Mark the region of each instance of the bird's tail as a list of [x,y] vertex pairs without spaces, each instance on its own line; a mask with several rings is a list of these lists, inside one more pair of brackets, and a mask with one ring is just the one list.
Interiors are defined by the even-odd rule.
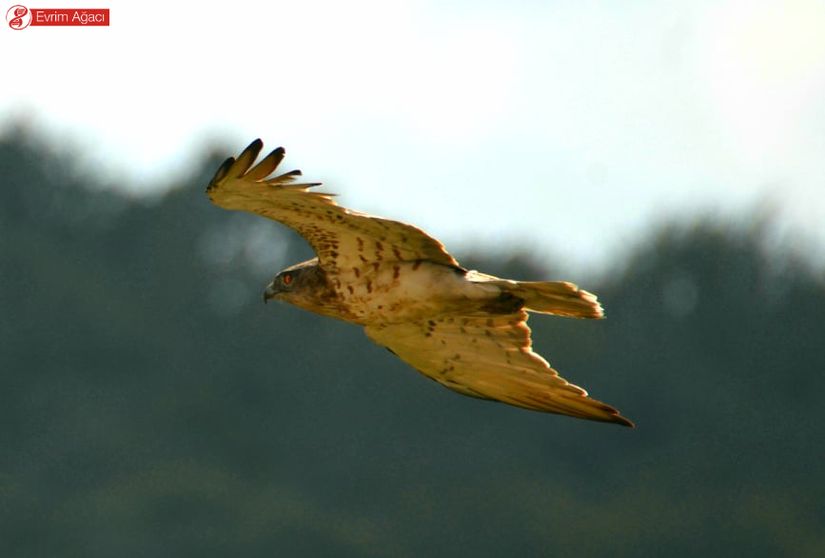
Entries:
[[604,318],[603,310],[595,295],[587,291],[580,289],[575,284],[568,282],[558,282],[508,281],[505,287],[506,291],[524,300],[524,309],[536,312],[578,318]]

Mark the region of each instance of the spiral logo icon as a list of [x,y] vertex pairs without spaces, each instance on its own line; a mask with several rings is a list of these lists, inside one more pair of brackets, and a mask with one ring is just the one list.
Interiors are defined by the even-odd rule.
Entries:
[[31,22],[32,17],[29,9],[21,5],[14,5],[9,8],[6,15],[7,23],[12,29],[19,30],[25,29]]

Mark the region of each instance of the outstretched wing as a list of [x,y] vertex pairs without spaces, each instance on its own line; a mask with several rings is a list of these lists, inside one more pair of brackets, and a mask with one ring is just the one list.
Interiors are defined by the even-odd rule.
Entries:
[[264,145],[259,138],[251,143],[237,159],[231,157],[224,162],[207,187],[207,194],[212,202],[224,209],[249,211],[278,221],[295,230],[307,240],[318,256],[320,265],[328,272],[348,271],[382,261],[406,261],[427,260],[445,265],[458,266],[456,260],[448,254],[441,243],[414,226],[350,210],[337,205],[332,198],[332,194],[313,192],[308,189],[321,183],[295,181],[302,174],[298,170],[271,177],[286,153],[280,146],[252,167]]
[[365,327],[366,334],[378,344],[387,347],[400,358],[422,373],[449,388],[466,395],[499,401],[528,409],[573,416],[584,419],[617,423],[627,426],[634,426],[613,407],[588,397],[585,390],[566,381],[542,357],[531,350],[530,330],[526,323],[528,312],[521,311],[507,316],[445,316],[425,322],[377,325]]

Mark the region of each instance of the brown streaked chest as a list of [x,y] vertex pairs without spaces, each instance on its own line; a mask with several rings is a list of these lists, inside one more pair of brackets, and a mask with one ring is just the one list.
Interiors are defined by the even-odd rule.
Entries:
[[465,280],[463,270],[426,261],[401,262],[391,260],[370,263],[341,270],[327,278],[331,288],[336,294],[335,298],[352,321],[364,325],[372,323],[392,323],[403,322],[454,311],[462,306],[469,299],[489,296]]

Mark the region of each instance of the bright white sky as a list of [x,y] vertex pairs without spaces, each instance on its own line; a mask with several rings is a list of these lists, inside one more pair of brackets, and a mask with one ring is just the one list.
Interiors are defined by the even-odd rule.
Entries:
[[415,223],[442,239],[455,253],[479,241],[500,250],[510,242],[523,242],[550,258],[565,258],[563,267],[599,265],[650,226],[697,208],[730,215],[768,200],[778,203],[784,220],[825,240],[825,0],[759,1],[610,2],[341,0],[196,3],[33,0],[30,7],[111,7],[111,28],[0,28],[0,52],[4,52],[0,124],[23,115],[61,140],[73,140],[107,176],[125,176],[132,191],[189,174],[198,149],[217,140],[239,150],[257,136],[270,148],[285,145],[288,166],[326,183],[343,205]]

